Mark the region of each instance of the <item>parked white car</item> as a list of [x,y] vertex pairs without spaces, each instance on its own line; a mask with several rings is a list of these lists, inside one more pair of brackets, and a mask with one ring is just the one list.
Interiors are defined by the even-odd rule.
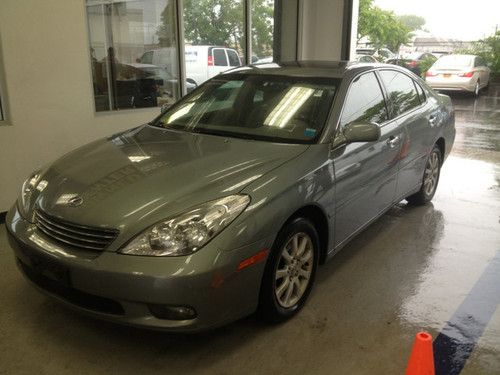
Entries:
[[425,78],[427,83],[433,88],[437,90],[444,90],[463,91],[470,92],[478,97],[480,90],[488,86],[490,77],[490,70],[482,58],[474,55],[456,55],[445,55],[440,57],[427,72]]
[[[201,46],[185,46],[186,77],[187,81],[192,83],[198,85],[222,72],[235,67],[241,66],[242,64],[237,52],[233,49],[225,47],[203,45]],[[146,51],[138,60],[140,63],[153,65],[164,68],[174,76],[178,76],[177,71],[176,49],[171,47],[167,47],[154,50]]]

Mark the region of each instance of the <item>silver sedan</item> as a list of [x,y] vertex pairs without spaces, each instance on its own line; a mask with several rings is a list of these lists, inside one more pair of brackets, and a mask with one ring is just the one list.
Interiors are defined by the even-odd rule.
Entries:
[[490,73],[490,69],[481,57],[472,55],[444,55],[439,58],[426,73],[425,79],[429,86],[437,90],[463,91],[472,93],[477,97],[481,90],[489,85]]
[[82,312],[124,324],[175,331],[197,331],[225,324],[255,311],[268,320],[279,321],[292,317],[303,307],[312,289],[318,266],[336,254],[349,240],[403,198],[416,205],[430,202],[436,190],[442,164],[452,148],[455,134],[453,109],[449,97],[437,94],[416,76],[402,68],[383,64],[307,63],[273,64],[239,68],[222,74],[201,85],[149,123],[81,147],[33,173],[24,183],[17,201],[7,215],[6,226],[18,266],[27,279],[41,291]]

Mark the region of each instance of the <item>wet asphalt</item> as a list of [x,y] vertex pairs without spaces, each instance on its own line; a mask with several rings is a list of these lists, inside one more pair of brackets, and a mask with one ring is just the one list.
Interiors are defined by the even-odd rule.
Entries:
[[444,164],[438,189],[432,204],[422,207],[408,207],[404,200],[358,236],[332,260],[320,268],[315,288],[308,303],[299,316],[281,325],[268,326],[250,317],[218,330],[196,335],[173,335],[118,326],[79,315],[39,294],[23,280],[16,267],[7,243],[4,225],[0,225],[0,374],[85,374],[132,373],[301,374],[403,374],[405,369],[415,333],[424,329],[433,335],[438,374],[500,374],[500,175],[500,84],[493,85],[477,99],[459,93],[452,96],[456,112],[457,138],[451,155]]

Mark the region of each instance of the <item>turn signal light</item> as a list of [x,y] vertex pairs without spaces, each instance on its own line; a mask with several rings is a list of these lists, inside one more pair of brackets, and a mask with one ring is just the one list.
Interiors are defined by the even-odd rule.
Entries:
[[260,251],[254,255],[240,262],[237,269],[239,271],[250,266],[255,264],[263,260],[267,257],[269,250],[265,249]]
[[472,70],[471,72],[463,73],[459,73],[458,76],[461,77],[465,77],[469,78],[473,76],[474,72]]
[[213,56],[209,55],[208,54],[207,64],[208,66],[212,66],[214,65],[213,62]]

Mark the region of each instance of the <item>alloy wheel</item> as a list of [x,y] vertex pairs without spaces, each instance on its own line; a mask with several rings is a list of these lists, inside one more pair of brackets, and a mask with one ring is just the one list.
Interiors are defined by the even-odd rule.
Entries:
[[437,184],[439,173],[439,157],[436,152],[432,152],[428,160],[425,171],[424,176],[424,191],[427,196],[429,196],[433,194]]
[[289,308],[297,304],[306,291],[310,281],[313,269],[314,261],[314,251],[312,239],[308,234],[301,232],[293,235],[282,249],[279,258],[277,268],[275,274],[275,295],[278,302],[283,308]]

